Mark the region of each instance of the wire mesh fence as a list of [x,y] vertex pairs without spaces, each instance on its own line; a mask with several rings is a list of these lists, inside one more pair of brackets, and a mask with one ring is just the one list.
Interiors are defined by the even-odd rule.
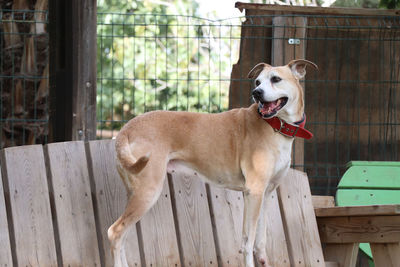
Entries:
[[[97,116],[98,138],[109,138],[116,135],[121,126],[131,118],[144,112],[157,109],[202,112],[220,112],[233,107],[248,106],[251,102],[252,82],[245,76],[256,63],[264,62],[276,65],[284,64],[295,58],[305,58],[319,65],[319,72],[309,72],[304,82],[307,120],[307,126],[316,136],[302,145],[297,143],[293,149],[303,155],[300,161],[295,157],[292,167],[303,168],[310,178],[313,194],[333,194],[349,160],[399,160],[400,142],[399,94],[400,72],[400,16],[306,15],[261,15],[221,20],[210,20],[190,16],[172,15],[154,15],[115,13],[98,13],[97,29],[98,35]],[[48,136],[48,54],[47,11],[29,10],[0,10],[0,133],[1,147],[26,144],[46,143]]]
[[48,134],[48,34],[46,30],[47,22],[47,11],[39,10],[10,10],[4,9],[0,11],[0,141],[1,139],[0,148],[18,145],[41,143],[46,143]]
[[114,135],[112,130],[119,129],[122,123],[135,116],[144,112],[157,109],[174,110],[184,110],[200,112],[219,112],[228,109],[228,91],[231,67],[238,57],[240,34],[240,20],[231,20],[213,21],[187,16],[161,15],[148,15],[105,13],[98,13],[98,20],[98,127],[100,137]]
[[98,17],[98,137],[103,138],[114,136],[123,123],[135,116],[154,109],[175,110],[185,110],[199,112],[220,112],[232,107],[250,105],[252,84],[245,76],[256,63],[263,61],[277,65],[286,63],[295,58],[303,57],[319,65],[320,72],[309,72],[304,83],[308,128],[314,132],[315,138],[304,143],[304,147],[294,147],[303,152],[303,160],[293,162],[293,167],[300,167],[307,171],[314,194],[333,194],[347,162],[351,160],[399,160],[400,142],[399,94],[400,68],[400,17],[296,15],[265,15],[214,21],[195,17],[179,16],[100,13]]

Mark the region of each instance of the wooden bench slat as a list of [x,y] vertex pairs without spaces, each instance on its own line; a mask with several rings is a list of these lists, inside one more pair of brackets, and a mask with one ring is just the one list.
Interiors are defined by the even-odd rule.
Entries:
[[1,213],[0,220],[0,266],[9,266],[11,267],[13,265],[12,258],[10,243],[9,231],[6,213],[6,209],[5,202],[3,187],[1,168],[0,166],[0,215]]
[[400,166],[399,162],[351,162],[350,167],[345,173],[342,178],[338,186],[339,189],[350,188],[373,188],[400,189]]
[[146,264],[146,266],[181,266],[178,246],[173,215],[168,180],[166,177],[161,195],[155,205],[144,216],[139,222],[143,239],[143,247]]
[[312,198],[308,181],[307,176],[302,172],[291,169],[288,170],[287,177],[282,179],[282,183],[278,188],[282,217],[287,238],[289,254],[291,258],[291,266],[324,266],[324,260],[314,211],[312,204]]
[[339,189],[336,194],[336,199],[338,206],[349,206],[370,205],[374,205],[381,204],[379,205],[396,204],[400,204],[400,190],[392,190],[360,189]]
[[333,196],[325,196],[313,195],[312,197],[313,207],[316,208],[321,208],[334,207],[335,205],[335,200]]
[[[123,212],[127,202],[127,194],[124,184],[117,171],[115,163],[116,154],[115,151],[115,140],[99,140],[89,142],[88,151],[94,178],[96,202],[97,205],[98,221],[104,249],[104,256],[105,266],[109,267],[113,266],[113,260],[111,255],[110,244],[108,240],[107,233],[108,228],[112,225]],[[142,266],[140,255],[139,246],[136,228],[134,225],[127,236],[125,248],[126,251],[127,261],[130,266]]]
[[50,144],[46,146],[49,161],[48,166],[50,173],[56,211],[56,214],[62,259],[63,265],[67,266],[79,263],[84,266],[100,266],[100,260],[95,220],[92,202],[90,183],[86,156],[84,142],[64,142]]
[[244,266],[243,255],[239,253],[241,246],[242,239],[243,211],[243,196],[242,192],[227,190],[213,186],[209,186],[210,197],[215,230],[215,241],[217,242],[219,250],[220,265],[224,267],[227,266]]
[[278,197],[276,190],[274,190],[269,197],[264,199],[265,203],[264,205],[264,209],[266,213],[266,220],[267,242],[267,254],[269,258],[269,262],[272,266],[289,267],[290,265],[290,259],[288,253],[287,241],[284,230],[280,208],[279,204]]
[[374,205],[370,206],[361,206],[341,207],[319,208],[315,209],[316,217],[329,217],[352,216],[366,216],[389,215],[393,215],[400,214],[400,205]]
[[4,149],[3,162],[7,174],[8,190],[10,194],[10,199],[12,218],[15,237],[15,251],[17,258],[18,266],[57,266],[57,259],[49,196],[49,191],[46,176],[46,172],[42,145],[31,145],[33,146],[14,147]]
[[178,226],[181,245],[183,262],[184,266],[218,266],[214,239],[205,185],[196,175],[189,176],[184,174],[173,174],[172,181],[175,199],[176,219]]

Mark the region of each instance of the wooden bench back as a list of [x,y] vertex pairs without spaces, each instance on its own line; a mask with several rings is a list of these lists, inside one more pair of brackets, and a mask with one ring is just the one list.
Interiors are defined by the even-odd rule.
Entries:
[[353,161],[348,163],[348,169],[343,176],[338,186],[336,197],[336,199],[338,206],[346,206],[395,204],[400,204],[400,162],[355,161]]
[[[108,228],[123,211],[126,203],[126,191],[115,169],[114,140],[100,140],[102,141],[53,143],[45,146],[37,145],[9,148],[2,150],[1,157],[0,210],[0,266],[113,266],[106,233]],[[242,266],[242,256],[239,252],[241,241],[243,201],[241,192],[230,191],[206,185],[193,175],[192,177],[176,175],[167,179],[160,199],[129,234],[126,250],[130,266]],[[272,266],[325,266],[310,192],[306,174],[291,169],[287,178],[279,189],[271,195],[267,203],[268,225],[266,230],[268,235],[267,253],[272,256]]]

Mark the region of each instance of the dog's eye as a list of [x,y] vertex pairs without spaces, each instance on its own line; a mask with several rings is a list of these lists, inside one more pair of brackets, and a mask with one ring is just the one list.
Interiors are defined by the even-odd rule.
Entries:
[[277,76],[273,76],[270,80],[271,80],[271,83],[277,83],[281,81],[282,79],[281,78]]
[[255,83],[256,86],[258,86],[262,83],[258,80],[256,80]]

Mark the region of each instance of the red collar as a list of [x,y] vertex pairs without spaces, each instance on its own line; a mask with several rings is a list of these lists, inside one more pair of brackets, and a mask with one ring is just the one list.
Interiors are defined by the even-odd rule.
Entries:
[[303,118],[303,119],[293,124],[288,123],[282,120],[278,117],[273,117],[268,119],[264,118],[263,118],[275,131],[280,133],[285,136],[294,138],[295,136],[298,137],[306,139],[311,139],[313,136],[313,134],[304,128],[306,121],[306,116],[304,113]]

